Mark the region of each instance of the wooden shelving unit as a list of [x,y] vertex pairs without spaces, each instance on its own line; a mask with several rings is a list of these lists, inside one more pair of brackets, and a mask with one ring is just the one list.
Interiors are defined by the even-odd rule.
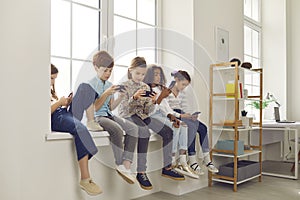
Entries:
[[[217,157],[221,157],[233,159],[233,177],[225,176],[209,173],[209,186],[212,186],[213,181],[233,184],[233,191],[237,191],[237,185],[244,182],[257,178],[261,183],[262,173],[262,109],[260,109],[258,122],[257,120],[251,128],[241,128],[238,122],[240,118],[240,104],[243,104],[245,100],[249,101],[256,100],[260,100],[260,108],[262,108],[262,88],[263,78],[262,69],[257,69],[249,70],[244,68],[238,67],[237,62],[230,62],[226,63],[210,64],[210,97],[209,122],[210,144],[214,144],[212,140],[214,131],[218,131],[221,133],[233,134],[234,146],[233,150],[220,150],[212,148],[210,155],[212,160]],[[237,165],[240,158],[248,158],[254,155],[258,155],[258,161],[260,165],[260,173],[256,175],[241,181],[238,181],[238,173]],[[254,73],[259,76],[260,81],[259,90],[259,94],[252,94],[246,98],[240,98],[239,89],[239,83],[244,81],[239,78],[244,73]],[[234,107],[229,111],[234,113],[232,127],[224,127],[224,123],[215,119],[216,112],[214,106],[217,102],[225,102],[230,104]],[[251,149],[252,150],[245,150],[244,154],[238,156],[238,142],[240,138],[240,134],[251,134],[251,130],[259,130],[259,145],[257,146],[251,145],[249,140],[248,143]],[[226,93],[225,87],[225,83],[220,84],[223,80],[218,79],[218,77],[214,77],[216,72],[220,74],[224,73],[231,74],[234,78],[234,93]],[[214,91],[217,83],[219,86],[223,84],[223,90]],[[227,96],[233,96],[230,98]]]

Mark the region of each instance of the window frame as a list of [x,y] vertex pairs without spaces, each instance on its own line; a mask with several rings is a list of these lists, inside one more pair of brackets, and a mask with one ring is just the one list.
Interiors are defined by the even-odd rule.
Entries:
[[[99,12],[98,44],[107,44],[108,39],[114,37],[114,18],[115,14],[113,4],[114,6],[114,1],[110,0],[99,0],[99,8],[97,8],[77,2],[74,0],[60,0],[62,1],[70,3],[70,42],[69,46],[70,55],[68,56],[55,55],[51,52],[50,58],[63,60],[69,63],[68,67],[68,71],[70,79],[68,85],[69,90],[73,90],[76,77],[73,76],[73,62],[78,61],[88,63],[92,63],[92,59],[82,59],[73,57],[73,17],[74,19],[73,12],[73,8],[74,4],[95,10]],[[136,27],[135,31],[137,32],[138,30],[137,28],[138,24],[150,25],[155,28],[155,41],[156,45],[155,50],[155,61],[158,62],[160,57],[162,57],[158,55],[158,43],[157,28],[159,28],[161,24],[161,1],[155,0],[155,25],[152,25],[135,19]],[[113,46],[111,45],[109,46],[107,45],[103,47],[97,46],[100,48],[109,52],[113,55]],[[114,74],[111,75],[111,81],[114,82]],[[121,65],[121,67],[129,67],[126,65]],[[135,50],[136,54],[138,50],[137,47]],[[139,2],[136,0],[136,4]],[[136,8],[136,14],[138,11]],[[138,40],[137,36],[135,40]],[[117,64],[116,67],[120,67]]]
[[[254,31],[258,32],[258,57],[255,57],[253,54],[249,55],[245,53],[245,46],[244,47],[244,51],[243,56],[244,54],[244,61],[246,57],[246,56],[251,58],[251,60],[255,59],[259,60],[258,61],[259,66],[253,66],[253,68],[263,68],[262,63],[262,36],[261,9],[261,0],[258,0],[258,21],[255,20],[245,15],[245,11],[244,14],[244,35],[245,37],[245,27],[247,27],[252,30],[250,31]],[[259,80],[252,75],[251,78],[250,82],[244,83],[244,87],[247,88],[247,87],[251,88],[251,91],[247,91],[251,94],[257,96],[255,95],[259,95],[253,92],[258,89],[260,84]],[[251,107],[248,111],[250,112],[248,113],[257,116],[256,109],[255,109]],[[251,45],[251,52],[253,52],[253,45]],[[253,40],[251,37],[251,44],[253,44]],[[246,39],[244,36],[244,45],[245,43],[245,39]],[[252,5],[251,7],[251,13],[252,11]],[[244,8],[245,10],[245,6],[244,4]],[[246,0],[243,2],[245,3]]]

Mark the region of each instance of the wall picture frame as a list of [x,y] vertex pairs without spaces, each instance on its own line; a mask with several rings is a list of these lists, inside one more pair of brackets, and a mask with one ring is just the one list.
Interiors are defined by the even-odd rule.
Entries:
[[218,62],[228,62],[229,60],[229,31],[226,30],[222,28],[218,27],[215,28],[216,52],[216,58]]

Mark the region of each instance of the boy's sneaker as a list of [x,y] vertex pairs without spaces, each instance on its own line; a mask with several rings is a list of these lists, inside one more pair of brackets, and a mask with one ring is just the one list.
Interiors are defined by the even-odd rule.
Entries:
[[190,167],[193,171],[195,174],[200,175],[204,175],[204,171],[202,169],[198,164],[199,163],[194,163],[190,165]]
[[187,164],[185,165],[178,165],[173,169],[176,171],[181,174],[191,177],[191,178],[198,179],[199,177],[198,175],[194,173],[193,169],[191,169]]
[[162,176],[165,177],[170,178],[174,180],[185,180],[185,177],[181,174],[177,172],[172,168],[168,169],[164,168],[162,170]]
[[94,196],[102,193],[102,191],[99,186],[95,183],[93,181],[90,177],[89,179],[85,179],[80,181],[80,187],[84,190],[90,195]]
[[151,190],[153,188],[151,183],[149,179],[148,178],[146,173],[137,173],[136,178],[140,185],[142,189],[149,190]]
[[213,173],[218,173],[219,171],[213,164],[212,162],[209,162],[206,166],[209,171]]
[[130,184],[134,184],[135,179],[132,175],[132,171],[130,169],[126,169],[124,165],[118,165],[116,168],[116,170],[121,177],[127,182]]
[[104,130],[102,126],[98,125],[100,124],[98,123],[93,120],[92,121],[88,121],[86,125],[88,130],[91,131],[103,131]]

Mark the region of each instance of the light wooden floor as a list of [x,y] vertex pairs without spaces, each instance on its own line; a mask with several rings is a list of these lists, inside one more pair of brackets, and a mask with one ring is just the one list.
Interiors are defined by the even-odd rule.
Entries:
[[300,200],[300,180],[294,180],[274,177],[268,176],[262,176],[262,182],[258,182],[258,178],[253,180],[239,185],[237,193],[232,191],[232,185],[229,184],[217,183],[212,186],[180,196],[176,196],[161,192],[140,198],[134,200],[196,200],[200,199],[205,200],[260,200]]

